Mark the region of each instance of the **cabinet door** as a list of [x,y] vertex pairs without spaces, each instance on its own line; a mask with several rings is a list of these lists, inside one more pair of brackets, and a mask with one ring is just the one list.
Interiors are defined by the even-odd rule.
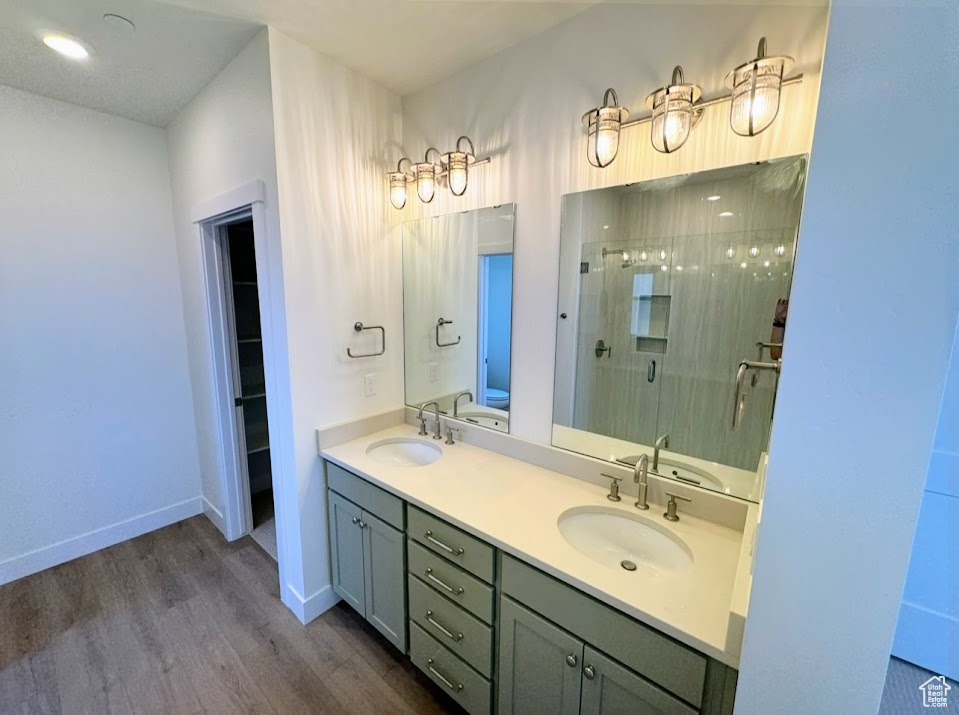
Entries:
[[657,715],[661,714],[694,715],[697,711],[640,676],[622,666],[602,653],[587,645],[584,650],[581,711],[582,715]]
[[360,526],[362,513],[359,507],[334,492],[328,492],[329,531],[331,544],[332,582],[334,591],[362,615],[366,616],[366,605],[364,575],[363,530]]
[[368,512],[362,511],[364,545],[365,605],[367,620],[401,651],[406,652],[407,609],[406,604],[406,564],[404,542],[404,534]]
[[583,642],[546,620],[504,596],[501,601],[500,623],[499,674],[499,706],[502,714],[515,713],[519,715],[574,715],[579,712]]

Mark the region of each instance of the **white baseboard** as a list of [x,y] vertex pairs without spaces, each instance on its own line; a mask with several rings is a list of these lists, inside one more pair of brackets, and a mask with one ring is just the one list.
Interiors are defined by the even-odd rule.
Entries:
[[202,512],[226,538],[226,527],[224,514],[210,503],[204,496],[202,499],[203,505]]
[[316,592],[307,598],[302,597],[292,586],[286,585],[282,590],[282,601],[304,625],[310,622],[334,606],[341,600],[329,585]]
[[197,515],[203,512],[203,501],[201,497],[197,497],[93,531],[82,535],[0,562],[0,585],[2,585],[86,555]]

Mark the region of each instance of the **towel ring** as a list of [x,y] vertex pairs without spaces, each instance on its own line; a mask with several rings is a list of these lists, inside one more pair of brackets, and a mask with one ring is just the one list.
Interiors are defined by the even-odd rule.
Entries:
[[348,356],[353,359],[370,357],[382,355],[385,353],[386,342],[385,335],[385,328],[381,326],[365,326],[360,322],[356,322],[353,327],[354,331],[359,332],[367,330],[377,330],[381,331],[382,347],[379,351],[365,354],[353,354],[349,347],[346,351]]

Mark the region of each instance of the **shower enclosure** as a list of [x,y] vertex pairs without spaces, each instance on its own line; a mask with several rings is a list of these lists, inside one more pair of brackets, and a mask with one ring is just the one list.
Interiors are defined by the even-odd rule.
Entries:
[[567,196],[563,206],[563,251],[577,251],[563,260],[560,304],[577,307],[572,326],[560,326],[560,342],[568,329],[567,344],[576,357],[568,387],[557,370],[555,424],[636,444],[638,452],[668,433],[672,451],[754,472],[767,443],[778,381],[775,371],[751,372],[746,379],[748,401],[735,431],[731,420],[737,372],[741,360],[769,360],[776,310],[788,304],[805,164],[801,156],[781,163],[742,167]]

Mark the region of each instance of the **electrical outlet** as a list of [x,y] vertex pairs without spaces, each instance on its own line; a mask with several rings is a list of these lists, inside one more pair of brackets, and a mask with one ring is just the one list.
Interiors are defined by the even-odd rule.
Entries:
[[365,397],[374,396],[376,393],[376,374],[372,373],[365,376],[364,384],[365,388]]
[[438,382],[438,363],[432,361],[429,365],[429,382]]

